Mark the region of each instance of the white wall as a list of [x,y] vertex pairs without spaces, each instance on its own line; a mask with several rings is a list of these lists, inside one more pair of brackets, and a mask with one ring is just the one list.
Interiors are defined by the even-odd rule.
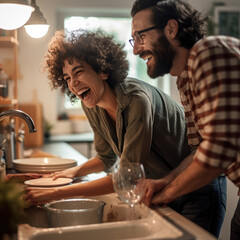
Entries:
[[237,197],[238,190],[236,186],[230,181],[227,178],[227,209],[223,225],[221,230],[221,234],[220,235],[219,240],[228,240],[230,235],[230,226],[231,220],[236,208],[239,197]]

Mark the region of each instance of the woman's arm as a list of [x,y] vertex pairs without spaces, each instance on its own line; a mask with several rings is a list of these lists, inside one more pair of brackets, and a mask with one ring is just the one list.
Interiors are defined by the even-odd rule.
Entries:
[[59,199],[75,197],[83,197],[94,196],[112,193],[114,190],[111,177],[107,176],[100,179],[88,182],[72,184],[67,186],[50,188],[46,188],[26,187],[25,192],[24,199],[31,205],[45,204],[47,202]]
[[61,177],[67,177],[71,178],[83,176],[93,173],[99,172],[104,170],[104,165],[102,161],[97,157],[93,157],[83,164],[79,166],[73,167],[60,172],[56,172],[52,174],[53,180],[54,180]]

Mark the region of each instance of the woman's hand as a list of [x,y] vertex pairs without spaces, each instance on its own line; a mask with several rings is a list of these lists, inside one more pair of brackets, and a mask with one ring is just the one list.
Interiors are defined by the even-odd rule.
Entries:
[[29,187],[25,188],[25,194],[23,197],[23,199],[27,202],[29,206],[38,205],[44,204],[50,201],[58,199],[58,197],[57,193],[59,188],[42,188],[32,187]]
[[138,182],[137,187],[138,188],[142,191],[143,191],[143,195],[141,199],[141,202],[145,203],[146,205],[150,206],[152,202],[152,199],[154,195],[155,194],[163,189],[169,182],[165,179],[164,178],[162,179],[156,179],[158,180],[152,179],[143,179]]
[[97,157],[93,157],[86,162],[79,166],[76,166],[65,170],[60,172],[56,172],[50,175],[49,177],[52,177],[53,179],[54,180],[58,178],[63,177],[71,178],[85,176],[89,174],[99,172],[104,170],[104,165],[102,161],[98,158]]
[[79,171],[79,167],[78,166],[76,167],[69,168],[67,169],[59,172],[55,172],[49,175],[51,176],[48,177],[52,177],[53,180],[57,180],[56,179],[61,177],[72,178],[77,177],[78,171]]

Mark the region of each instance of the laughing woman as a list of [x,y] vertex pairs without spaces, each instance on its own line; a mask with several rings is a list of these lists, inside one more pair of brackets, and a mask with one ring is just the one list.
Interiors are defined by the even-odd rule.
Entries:
[[[84,30],[73,31],[68,39],[61,32],[57,32],[50,44],[45,59],[49,79],[53,88],[60,88],[63,93],[68,95],[73,103],[79,97],[83,109],[89,121],[94,133],[94,140],[96,155],[83,164],[54,174],[53,178],[66,177],[72,178],[102,171],[108,172],[117,160],[124,161],[131,159],[136,162],[141,162],[144,166],[147,178],[160,179],[163,188],[170,181],[191,161],[190,149],[187,143],[186,132],[183,109],[173,100],[159,89],[141,81],[127,77],[129,65],[122,45],[114,42],[113,38],[100,31],[92,32]],[[110,174],[100,179],[83,183],[78,183],[67,186],[52,188],[40,189],[28,187],[26,191],[25,199],[32,204],[41,204],[52,200],[77,196],[84,197],[110,193],[114,191]],[[184,207],[178,212],[183,213],[188,207],[188,203],[194,208],[195,214],[191,212],[191,219],[200,225],[203,215],[206,221],[210,221],[208,215],[211,211],[213,195],[219,193],[219,189],[215,190],[208,186],[201,189],[197,198],[198,190],[192,199],[191,193],[184,198]]]

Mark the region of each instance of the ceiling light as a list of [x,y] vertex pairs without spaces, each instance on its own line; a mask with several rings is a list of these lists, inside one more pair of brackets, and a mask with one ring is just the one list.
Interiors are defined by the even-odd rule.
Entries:
[[34,10],[34,8],[28,4],[27,0],[0,0],[0,28],[6,30],[12,30],[17,29],[24,25],[28,20],[30,18],[31,14]]
[[35,10],[28,21],[24,26],[25,29],[28,35],[34,38],[40,38],[46,35],[47,31],[48,33],[49,26],[46,19],[43,15],[36,3],[36,0],[31,0],[31,6],[35,8]]

